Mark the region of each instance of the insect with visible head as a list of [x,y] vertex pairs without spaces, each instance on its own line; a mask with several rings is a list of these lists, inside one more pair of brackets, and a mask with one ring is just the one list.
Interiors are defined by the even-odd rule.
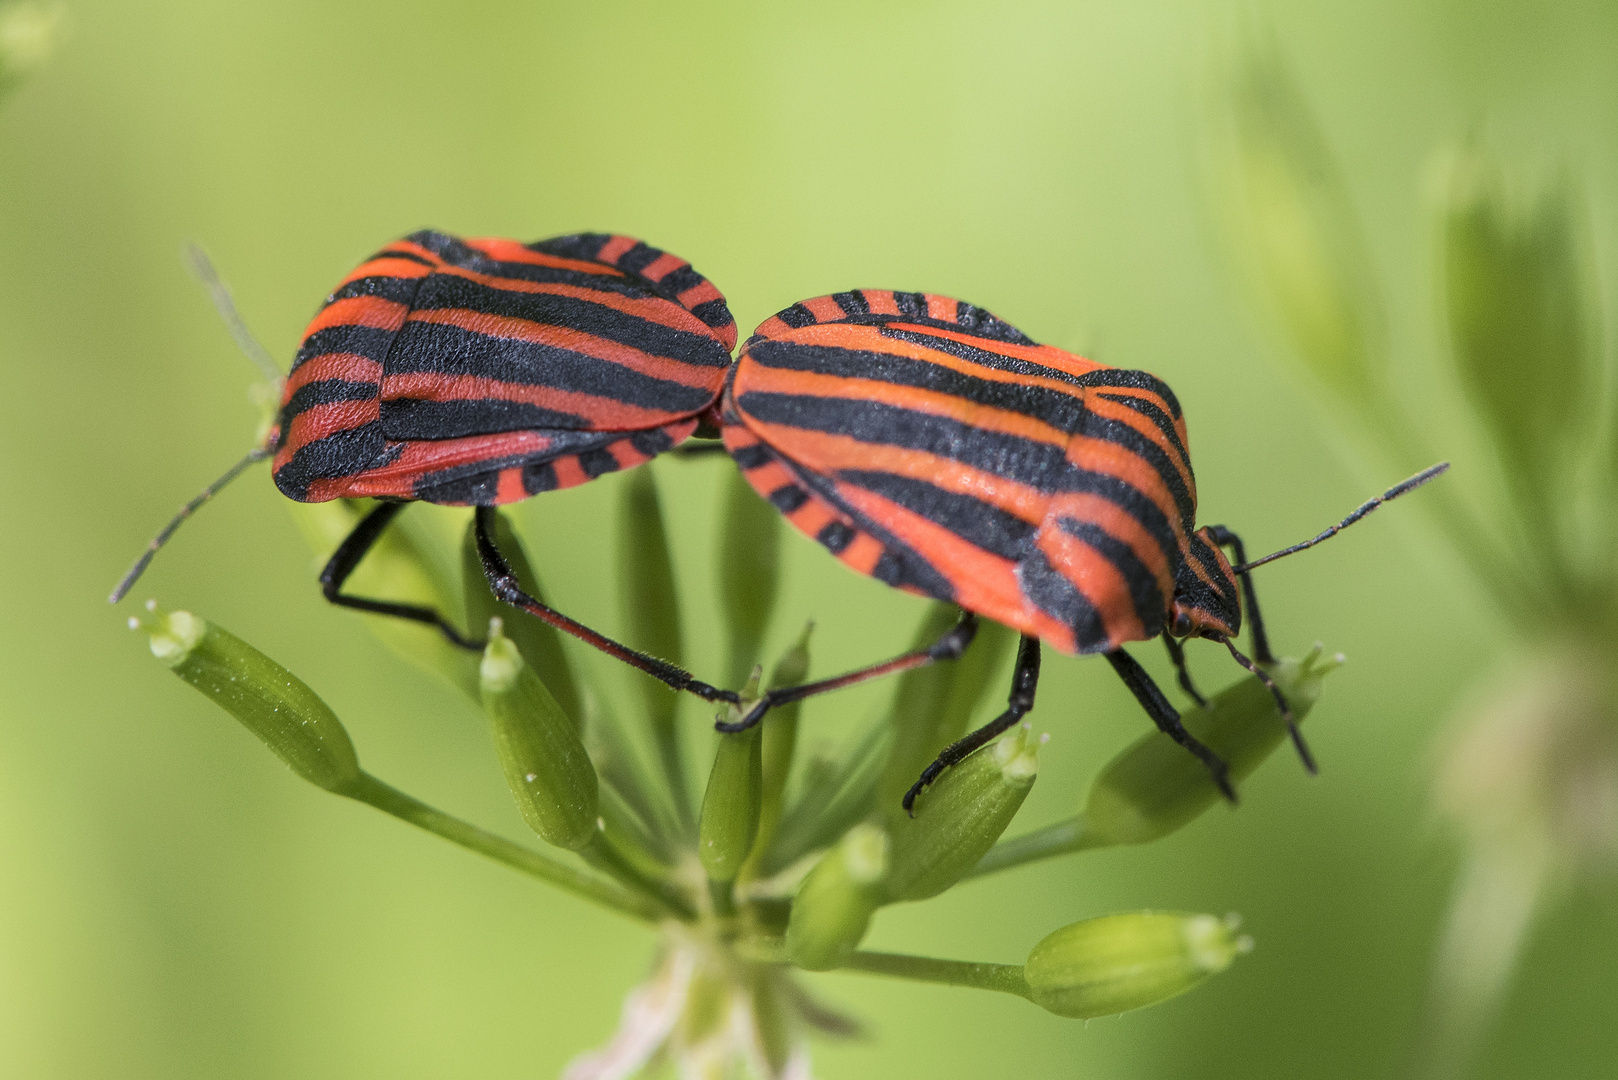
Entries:
[[[1240,537],[1224,526],[1195,527],[1195,486],[1182,411],[1171,389],[1149,373],[1109,367],[1034,341],[981,308],[938,295],[858,289],[804,301],[767,320],[747,342],[728,378],[723,401],[723,441],[749,482],[794,524],[852,568],[898,588],[958,604],[970,618],[990,618],[1022,633],[1007,710],[943,751],[904,797],[906,809],[939,773],[1014,724],[1033,707],[1042,641],[1063,653],[1103,653],[1160,729],[1201,759],[1228,798],[1235,799],[1223,762],[1184,729],[1178,713],[1123,644],[1162,637],[1186,691],[1202,704],[1185,666],[1181,638],[1215,640],[1271,688],[1306,767],[1315,767],[1285,699],[1263,668],[1272,658],[1249,571],[1264,562],[1311,546],[1448,468],[1439,464],[1370,501],[1317,538],[1248,564]],[[1251,660],[1235,647],[1244,601],[1255,653]]]
[[[412,501],[474,507],[478,548],[495,595],[675,688],[714,702],[739,704],[740,694],[711,685],[670,663],[629,648],[525,595],[493,539],[496,507],[638,465],[686,440],[705,422],[717,422],[717,405],[736,339],[735,324],[720,291],[684,260],[627,236],[594,233],[576,234],[528,244],[497,238],[463,239],[424,230],[389,244],[339,282],[307,329],[285,380],[245,328],[205,258],[197,266],[238,341],[283,389],[277,423],[263,442],[192,501],[160,532],[110,596],[114,603],[123,597],[172,533],[195,509],[254,462],[273,456],[274,480],[284,495],[301,502],[366,497],[382,500],[339,545],[319,576],[324,596],[336,605],[434,625],[457,646],[483,647],[432,608],[344,594],[343,585],[405,505]],[[970,639],[969,624],[931,647],[830,679],[790,689],[794,700],[959,654]],[[752,723],[782,694],[775,690],[755,707]]]
[[[1271,660],[1248,569],[1309,546],[1444,470],[1438,465],[1375,499],[1317,538],[1248,565],[1238,536],[1223,527],[1198,528],[1184,421],[1172,392],[1152,375],[1097,364],[1032,340],[985,310],[939,295],[863,290],[806,300],[765,321],[733,364],[735,327],[721,292],[683,260],[624,235],[576,234],[530,244],[421,231],[387,246],[341,281],[308,328],[283,388],[278,422],[264,442],[179,512],[112,593],[116,603],[189,513],[252,463],[272,456],[278,489],[300,502],[371,496],[381,501],[337,548],[319,577],[324,595],[334,604],[434,625],[459,646],[482,647],[432,608],[343,594],[341,587],[408,501],[474,506],[478,550],[494,595],[683,692],[738,706],[741,696],[607,637],[526,595],[493,540],[496,507],[641,464],[695,435],[718,436],[758,492],[852,568],[909,591],[958,604],[963,618],[933,645],[832,678],[767,692],[722,731],[750,728],[773,706],[960,655],[985,616],[1023,633],[1007,711],[945,751],[904,798],[908,809],[922,786],[1032,709],[1042,640],[1065,653],[1103,652],[1157,724],[1203,761],[1226,794],[1234,799],[1222,762],[1181,727],[1178,714],[1122,644],[1162,636],[1187,691],[1198,700],[1178,639],[1210,637],[1271,686],[1290,726],[1289,706],[1261,667]],[[222,286],[203,263],[203,275],[238,340],[272,373],[275,365],[243,329]],[[1236,650],[1245,597],[1255,659]]]

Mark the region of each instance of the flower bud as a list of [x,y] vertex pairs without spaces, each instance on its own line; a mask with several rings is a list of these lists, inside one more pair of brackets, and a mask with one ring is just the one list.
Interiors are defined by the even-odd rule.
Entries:
[[[734,881],[751,850],[758,830],[763,790],[762,725],[756,724],[746,731],[722,734],[703,800],[699,824],[699,853],[702,864],[712,882],[723,883]],[[755,667],[744,701],[757,693],[760,671]],[[732,713],[742,709],[732,705]]]
[[[905,813],[900,801],[923,768],[933,761],[940,751],[967,733],[972,714],[1017,638],[1014,632],[999,624],[987,620],[979,625],[970,648],[956,660],[915,668],[900,675],[894,688],[887,721],[892,730],[892,746],[888,753],[878,791],[880,806],[895,826]],[[959,622],[960,610],[953,605],[941,602],[931,605],[912,640],[912,649],[927,649]]]
[[867,931],[871,917],[884,898],[883,882],[889,870],[889,844],[885,831],[864,822],[850,830],[839,844],[825,855],[805,879],[794,898],[785,938],[788,955],[794,964],[807,970],[828,970],[841,966],[857,947]]
[[1037,775],[1037,744],[1029,745],[1029,725],[1022,724],[945,772],[917,801],[915,819],[897,821],[893,837],[894,850],[887,891],[890,901],[922,900],[944,892],[972,869],[1004,831],[1023,802]]
[[233,715],[302,778],[333,793],[347,793],[362,777],[353,744],[338,718],[311,689],[274,661],[226,631],[186,611],[164,613],[148,601],[148,619],[130,618],[130,629],[143,629],[150,635],[151,651],[177,674]]
[[[1153,732],[1138,740],[1111,761],[1092,784],[1084,814],[1086,846],[1146,843],[1176,830],[1224,799],[1203,764],[1163,733]],[[1256,678],[1248,677],[1211,698],[1205,708],[1190,709],[1181,716],[1186,729],[1226,762],[1233,785],[1248,777],[1288,736],[1287,728],[1269,690]],[[1319,644],[1303,660],[1283,659],[1266,669],[1289,702],[1297,722],[1303,720],[1318,698],[1324,675],[1344,662],[1340,655],[1324,659]]]
[[480,668],[482,699],[499,761],[525,822],[545,841],[572,851],[589,846],[598,825],[598,779],[575,726],[522,657],[515,644],[502,634],[499,619],[490,622],[489,639]]
[[1233,916],[1222,920],[1210,915],[1139,911],[1081,921],[1053,932],[1034,947],[1023,970],[1035,1003],[1057,1015],[1082,1019],[1111,1015],[1161,1002],[1189,990],[1205,978],[1227,968],[1238,954],[1251,950],[1251,939],[1236,934],[1238,920]]
[[[754,876],[780,824],[786,788],[797,744],[798,724],[802,701],[784,704],[770,710],[761,723],[761,747],[762,783],[758,831],[744,876]],[[809,639],[814,626],[812,622],[806,624],[797,641],[780,658],[772,671],[769,684],[771,688],[796,685],[803,682],[809,669]]]
[[[583,712],[577,685],[562,646],[559,632],[534,615],[502,603],[493,596],[476,546],[476,522],[469,521],[462,540],[462,575],[467,627],[474,636],[495,617],[502,618],[506,632],[524,659],[552,694],[565,714],[580,724]],[[543,604],[545,598],[520,539],[504,513],[496,513],[495,544],[512,569],[521,588]]]

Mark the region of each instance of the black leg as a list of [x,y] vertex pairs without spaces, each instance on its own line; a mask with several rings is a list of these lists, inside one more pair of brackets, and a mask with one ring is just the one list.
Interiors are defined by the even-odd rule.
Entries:
[[383,502],[365,516],[339,546],[322,571],[319,579],[323,594],[327,600],[336,605],[436,626],[456,646],[470,650],[482,651],[486,643],[463,636],[457,628],[433,609],[422,606],[342,595],[340,589],[378,539],[386,527],[406,504],[398,502]]
[[531,614],[552,626],[617,659],[657,679],[677,691],[690,692],[707,701],[737,703],[740,699],[736,692],[720,689],[696,679],[682,668],[619,643],[550,608],[524,592],[511,568],[499,551],[493,536],[496,508],[479,506],[475,512],[477,548],[493,594],[501,601]]
[[[1268,664],[1274,661],[1265,630],[1250,572],[1244,568],[1238,574],[1243,592],[1252,639],[1253,657],[1258,664]],[[1234,566],[1243,566],[1246,562],[1244,546],[1239,536],[1225,526],[1209,526],[1207,530],[1214,543],[1232,550],[1235,556]]]
[[1287,726],[1290,737],[1302,762],[1309,773],[1318,774],[1318,768],[1311,751],[1302,736],[1286,698],[1271,676],[1254,662],[1245,656],[1227,639],[1222,640],[1236,661],[1262,681],[1273,697]]
[[1161,637],[1176,669],[1179,685],[1196,703],[1199,707],[1207,707],[1207,701],[1195,686],[1186,665],[1184,651],[1181,643],[1165,630]]
[[1236,793],[1228,778],[1228,769],[1225,763],[1205,745],[1191,735],[1184,727],[1178,713],[1167,700],[1145,669],[1121,648],[1104,654],[1150,716],[1158,728],[1191,753],[1202,762],[1225,797],[1234,804],[1237,800]]
[[734,723],[716,722],[716,729],[728,733],[742,731],[759,723],[769,708],[793,702],[879,677],[958,658],[973,640],[977,629],[977,615],[964,611],[958,623],[928,648],[905,653],[891,659],[824,680],[771,690],[758,699],[741,719]]
[[925,768],[917,782],[907,791],[902,801],[903,808],[913,816],[913,805],[920,792],[937,779],[944,770],[955,765],[1014,725],[1033,708],[1039,673],[1040,645],[1038,638],[1024,635],[1020,642],[1007,709],[997,718],[945,748],[935,760]]

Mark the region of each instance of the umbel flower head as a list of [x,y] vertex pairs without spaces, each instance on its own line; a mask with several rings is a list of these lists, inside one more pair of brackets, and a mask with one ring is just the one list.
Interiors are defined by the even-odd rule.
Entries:
[[[265,655],[198,615],[149,609],[131,624],[150,635],[154,655],[235,717],[298,775],[658,930],[661,944],[651,977],[627,996],[617,1036],[567,1067],[570,1080],[609,1080],[667,1062],[683,1077],[809,1077],[809,1037],[853,1035],[858,1025],[812,999],[799,972],[837,969],[1014,994],[1065,1018],[1104,1015],[1164,1001],[1222,970],[1249,946],[1230,921],[1193,913],[1144,912],[1087,919],[1058,930],[1031,928],[1027,961],[1004,963],[892,954],[861,948],[875,915],[892,904],[927,902],[967,878],[1082,849],[1150,842],[1182,827],[1222,799],[1207,771],[1162,733],[1146,734],[1103,768],[1084,804],[1071,816],[1009,840],[1003,837],[1037,779],[1040,736],[1024,723],[940,775],[906,815],[899,798],[926,762],[964,732],[1014,642],[1010,631],[988,625],[960,662],[911,670],[895,681],[890,706],[837,753],[805,759],[798,752],[798,705],[778,707],[750,731],[720,736],[704,782],[693,773],[669,691],[636,674],[640,708],[619,714],[599,687],[583,685],[550,626],[495,602],[469,548],[425,529],[392,531],[363,567],[384,594],[465,611],[469,625],[490,627],[481,658],[446,647],[438,634],[363,615],[396,651],[462,688],[488,719],[495,768],[540,844],[520,846],[428,806],[365,772],[341,722],[310,688]],[[811,667],[809,628],[767,669],[755,654],[776,595],[776,515],[733,474],[722,500],[719,576],[731,670],[745,704],[764,687],[801,683]],[[619,561],[634,645],[677,662],[682,658],[681,624],[653,467],[623,477]],[[1269,689],[1250,677],[1184,714],[1185,727],[1223,757],[1238,783],[1288,737]],[[1280,660],[1267,669],[1301,721],[1318,697],[1322,677],[1337,663],[1317,649],[1302,660]],[[318,546],[343,533],[363,507],[329,504],[296,508]],[[527,592],[543,595],[518,536],[502,518],[499,540]],[[952,607],[934,605],[917,628],[917,640],[930,641],[957,617]]]

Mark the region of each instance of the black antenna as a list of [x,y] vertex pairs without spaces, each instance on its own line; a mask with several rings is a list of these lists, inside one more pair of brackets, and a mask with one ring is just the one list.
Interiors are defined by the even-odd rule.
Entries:
[[1239,575],[1285,556],[1299,552],[1323,542],[1367,515],[1384,503],[1416,489],[1446,472],[1451,465],[1447,462],[1439,462],[1364,503],[1340,522],[1330,527],[1313,538],[1233,568],[1234,572]]
[[[182,254],[190,270],[208,290],[213,304],[241,351],[271,383],[279,384],[284,377],[273,358],[249,331],[235,306],[228,288],[220,278],[206,252],[196,243],[187,243]],[[196,510],[252,465],[271,456],[274,448],[267,444],[256,447],[184,505],[163,529],[157,534],[109,596],[109,602],[115,604],[125,596],[148,567],[157,552]]]
[[109,596],[109,603],[117,603],[124,597],[147,568],[158,550],[164,545],[183,522],[199,507],[211,498],[250,466],[270,456],[271,452],[265,445],[255,448],[183,506],[171,520],[150,542],[147,548],[121,580]]

